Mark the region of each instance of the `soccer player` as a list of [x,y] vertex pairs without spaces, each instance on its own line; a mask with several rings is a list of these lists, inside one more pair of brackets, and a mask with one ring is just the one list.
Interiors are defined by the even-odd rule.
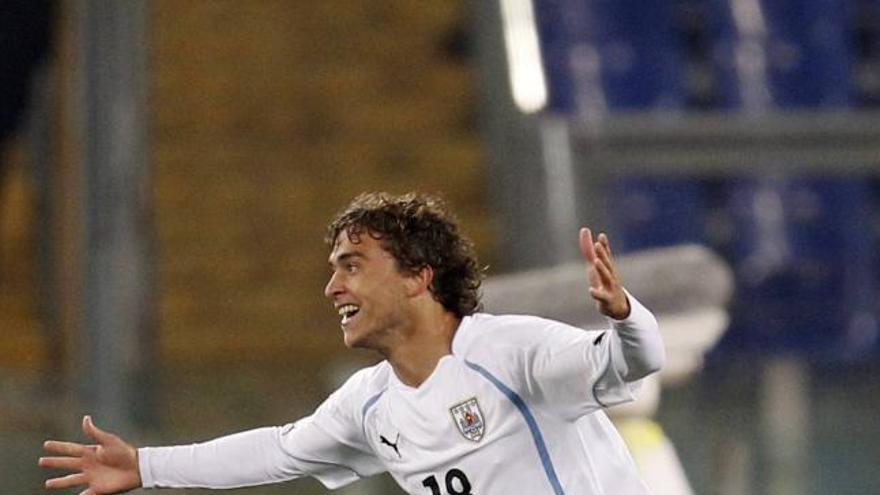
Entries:
[[192,487],[227,488],[266,484],[310,475],[332,489],[387,470],[407,493],[431,495],[554,494],[648,494],[622,441],[601,409],[633,399],[640,379],[659,369],[666,357],[654,316],[622,288],[607,237],[601,233],[595,241],[589,229],[580,230],[580,247],[587,264],[588,292],[610,323],[607,329],[587,331],[535,316],[478,313],[481,272],[471,248],[440,200],[421,195],[365,194],[355,199],[330,225],[327,237],[331,275],[324,292],[339,313],[345,346],[375,349],[385,360],[357,372],[308,417],[284,426],[260,428],[193,445],[137,448],[95,426],[87,415],[82,428],[95,445],[48,441],[44,448],[56,456],[39,459],[41,467],[68,469],[75,473],[46,481],[48,489],[87,485],[84,495],[119,493],[139,487]]

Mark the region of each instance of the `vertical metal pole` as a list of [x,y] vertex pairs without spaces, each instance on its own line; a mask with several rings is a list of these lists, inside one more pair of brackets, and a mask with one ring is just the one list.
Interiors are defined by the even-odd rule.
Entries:
[[83,188],[81,199],[82,225],[82,335],[78,357],[83,407],[95,414],[99,421],[118,430],[125,430],[152,420],[153,396],[146,367],[154,368],[152,249],[152,233],[147,150],[146,83],[146,3],[141,0],[78,0],[79,104],[76,112],[80,139]]
[[473,30],[476,40],[479,76],[482,86],[481,124],[490,148],[491,165],[490,194],[498,222],[498,239],[502,255],[496,267],[503,271],[551,265],[555,259],[551,228],[547,219],[547,199],[541,186],[547,178],[542,163],[542,139],[539,119],[535,115],[525,114],[515,106],[508,80],[508,63],[505,54],[499,1],[474,0],[469,3],[474,24]]
[[540,128],[545,182],[546,206],[546,216],[551,232],[551,247],[548,251],[548,256],[554,265],[577,258],[578,253],[578,227],[576,187],[576,178],[568,122],[564,117],[544,117]]

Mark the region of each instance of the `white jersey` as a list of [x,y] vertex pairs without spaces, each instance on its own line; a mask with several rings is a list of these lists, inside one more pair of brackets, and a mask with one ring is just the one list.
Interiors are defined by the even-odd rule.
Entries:
[[[228,488],[288,480],[311,475],[331,489],[387,470],[404,490],[411,494],[590,494],[623,495],[648,493],[623,443],[601,408],[633,399],[638,383],[626,383],[614,361],[624,359],[620,347],[627,335],[648,335],[647,348],[660,341],[653,316],[631,296],[632,313],[627,320],[613,323],[618,332],[582,330],[554,321],[529,316],[474,314],[463,319],[455,335],[451,353],[440,360],[432,374],[417,389],[403,384],[386,361],[356,373],[309,417],[283,427],[258,429],[191,446],[141,448],[138,455],[144,487],[195,487]],[[642,349],[657,356],[657,349]]]

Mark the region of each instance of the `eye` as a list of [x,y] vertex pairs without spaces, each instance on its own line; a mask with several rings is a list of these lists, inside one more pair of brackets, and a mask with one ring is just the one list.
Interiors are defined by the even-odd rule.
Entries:
[[358,272],[360,268],[358,264],[353,262],[350,262],[345,264],[345,268],[348,273],[356,273]]

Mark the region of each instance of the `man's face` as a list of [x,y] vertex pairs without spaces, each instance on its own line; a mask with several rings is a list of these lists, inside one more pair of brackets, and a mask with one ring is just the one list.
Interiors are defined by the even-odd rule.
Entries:
[[406,321],[407,284],[413,280],[399,271],[397,261],[367,232],[362,233],[354,243],[345,230],[339,234],[329,258],[329,262],[332,273],[324,292],[339,313],[346,347],[362,347],[380,350],[389,344],[388,336]]

